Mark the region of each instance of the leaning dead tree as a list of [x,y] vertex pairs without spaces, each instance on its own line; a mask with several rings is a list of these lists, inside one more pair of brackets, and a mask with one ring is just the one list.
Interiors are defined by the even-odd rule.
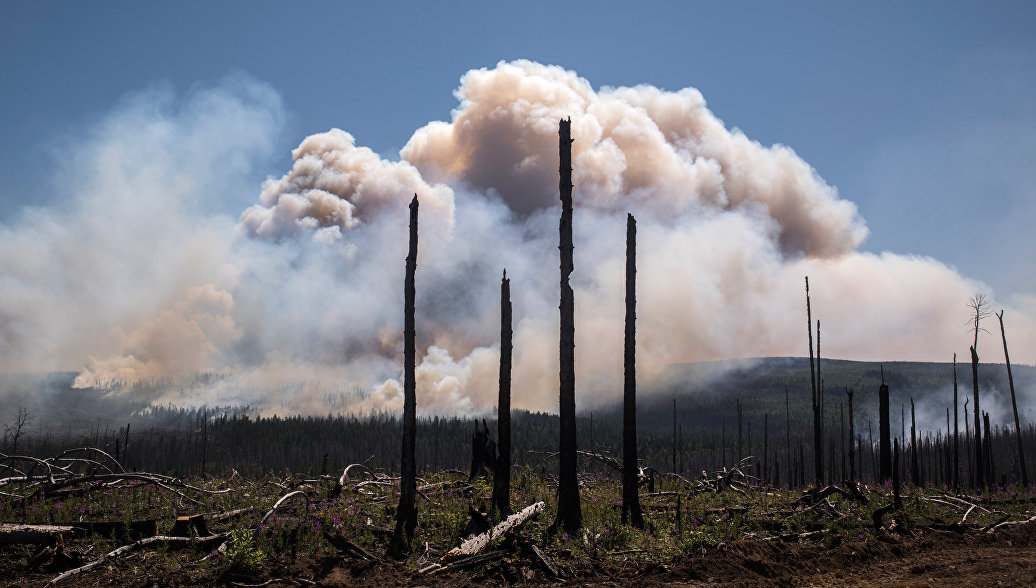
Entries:
[[624,357],[623,450],[623,492],[621,520],[623,524],[630,522],[638,529],[643,528],[644,522],[638,494],[638,482],[636,414],[636,380],[635,357],[636,321],[636,221],[632,215],[628,213],[627,224],[626,257],[626,293]]
[[1005,330],[1003,320],[1003,309],[997,316],[999,320],[1002,336],[1009,386],[1011,394],[1013,413],[1016,429],[1016,436],[1018,455],[1018,462],[1023,486],[1028,487],[1028,479],[1021,434],[1020,429],[1020,424],[1013,378],[1009,356]]
[[499,454],[497,458],[494,479],[493,504],[503,519],[511,515],[510,506],[511,433],[510,428],[511,374],[512,352],[512,308],[510,298],[509,281],[504,270],[501,285],[501,340],[499,378],[497,442]]
[[418,199],[416,193],[410,204],[409,247],[407,258],[404,289],[405,305],[404,332],[404,407],[401,464],[400,498],[396,513],[396,524],[389,547],[389,553],[394,557],[405,557],[409,552],[417,522],[416,499],[416,463],[415,456],[416,434],[416,374],[415,279],[418,244]]
[[553,528],[561,527],[571,535],[582,527],[582,519],[577,474],[577,443],[575,410],[574,295],[570,282],[570,276],[574,268],[573,258],[571,156],[571,119],[559,122],[559,186],[562,209],[559,225],[560,275],[560,369],[559,411],[560,421],[558,493],[558,506]]

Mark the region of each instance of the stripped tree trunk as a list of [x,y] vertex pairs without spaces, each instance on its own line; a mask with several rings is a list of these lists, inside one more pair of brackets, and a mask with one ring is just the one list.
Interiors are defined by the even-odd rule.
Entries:
[[510,298],[509,281],[504,270],[501,285],[501,348],[500,353],[497,442],[499,454],[497,458],[494,479],[493,502],[501,518],[505,518],[511,514],[510,505],[511,438],[510,423],[512,342],[512,308]]
[[403,558],[410,552],[410,546],[417,523],[416,498],[416,463],[415,456],[416,434],[416,376],[415,279],[418,243],[418,199],[416,193],[409,206],[410,214],[409,248],[406,260],[406,269],[404,290],[405,298],[404,341],[404,406],[401,463],[400,498],[396,514],[396,525],[389,547],[389,553],[394,557]]
[[630,521],[635,528],[642,529],[644,524],[638,493],[638,479],[636,413],[636,371],[635,367],[636,313],[636,221],[630,213],[627,220],[626,263],[626,299],[624,362],[623,446],[623,496],[621,518],[623,525]]
[[575,409],[574,308],[574,294],[569,281],[574,268],[573,258],[571,156],[571,120],[567,119],[559,122],[559,185],[562,210],[559,226],[560,274],[560,370],[559,413],[560,419],[558,508],[553,528],[561,527],[572,535],[583,526],[577,476],[577,433]]
[[1014,419],[1015,423],[1019,470],[1023,486],[1028,487],[1029,484],[1020,429],[1020,424],[1013,378],[1006,339],[1006,335],[1003,320],[1003,309],[997,316],[999,320],[1001,329],[1007,370],[1011,395]]

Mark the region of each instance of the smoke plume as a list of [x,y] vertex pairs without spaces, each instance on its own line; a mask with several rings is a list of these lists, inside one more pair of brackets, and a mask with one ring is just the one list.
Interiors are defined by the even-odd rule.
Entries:
[[[155,402],[245,403],[280,412],[376,411],[401,409],[402,289],[408,201],[416,192],[421,202],[421,238],[417,272],[418,410],[425,413],[485,413],[495,404],[499,329],[498,280],[504,267],[512,280],[514,315],[513,403],[516,408],[557,409],[557,122],[571,116],[573,132],[577,401],[581,409],[617,399],[621,393],[625,212],[638,216],[638,369],[648,381],[670,363],[743,357],[805,354],[803,275],[810,275],[814,314],[823,320],[823,351],[827,357],[943,361],[967,351],[967,298],[988,287],[931,258],[859,251],[868,231],[854,204],[844,199],[786,145],[764,146],[718,120],[694,88],[671,92],[648,86],[594,89],[588,80],[560,67],[517,61],[464,74],[450,122],[436,121],[416,130],[395,161],[384,159],[339,128],[309,136],[293,151],[291,169],[259,186],[250,182],[256,169],[273,151],[284,112],[277,93],[260,83],[239,77],[177,100],[166,90],[147,91],[126,102],[63,160],[57,188],[69,196],[58,206],[25,210],[0,230],[0,368],[6,371],[78,370],[80,386],[218,372],[218,382],[187,395],[173,386]],[[1025,361],[1036,353],[1033,308],[1006,310],[1013,356]],[[998,338],[984,337],[979,353],[1002,362]],[[220,207],[255,200],[233,215]]]

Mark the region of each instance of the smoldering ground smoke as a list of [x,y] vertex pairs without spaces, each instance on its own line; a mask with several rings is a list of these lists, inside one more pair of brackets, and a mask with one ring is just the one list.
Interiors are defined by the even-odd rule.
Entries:
[[[205,370],[228,374],[215,385],[186,394],[172,387],[155,402],[245,403],[271,410],[326,414],[326,389],[360,389],[344,410],[396,410],[401,407],[402,271],[406,248],[406,204],[415,192],[421,199],[421,244],[418,269],[418,408],[425,413],[481,413],[495,404],[498,351],[498,279],[505,266],[511,279],[514,314],[514,407],[554,411],[557,401],[557,120],[572,117],[575,196],[577,401],[583,408],[618,398],[621,388],[625,212],[638,217],[638,368],[647,381],[672,362],[805,353],[802,276],[811,276],[814,311],[824,322],[824,355],[858,359],[945,360],[968,345],[966,300],[987,287],[930,258],[859,251],[868,229],[856,209],[787,146],[763,146],[716,118],[693,87],[673,92],[649,86],[598,88],[564,68],[520,61],[465,73],[456,94],[460,101],[449,122],[434,121],[415,131],[396,160],[385,159],[337,128],[307,137],[292,153],[291,169],[258,187],[247,179],[273,152],[285,113],[276,91],[241,76],[177,99],[164,88],[134,95],[56,161],[60,204],[26,209],[0,229],[0,359],[4,371],[78,370],[80,385],[182,376]],[[1013,356],[1030,359],[1036,350],[1032,309],[1007,309]],[[992,337],[980,353],[1002,361]]]

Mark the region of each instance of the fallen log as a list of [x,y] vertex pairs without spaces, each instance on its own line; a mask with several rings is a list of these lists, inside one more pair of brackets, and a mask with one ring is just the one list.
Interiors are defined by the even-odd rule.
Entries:
[[445,571],[452,571],[471,567],[503,558],[508,553],[504,550],[498,550],[492,552],[476,555],[465,556],[447,563],[435,563],[423,568],[418,572],[424,574],[436,574]]
[[520,526],[543,510],[545,505],[542,501],[533,504],[512,515],[488,531],[465,540],[460,546],[451,550],[444,556],[445,560],[476,554],[487,545],[505,534]]
[[72,534],[77,531],[76,527],[69,525],[18,524],[1,523],[0,528],[0,544],[10,545],[15,544],[44,544],[51,545],[58,541],[65,534]]

